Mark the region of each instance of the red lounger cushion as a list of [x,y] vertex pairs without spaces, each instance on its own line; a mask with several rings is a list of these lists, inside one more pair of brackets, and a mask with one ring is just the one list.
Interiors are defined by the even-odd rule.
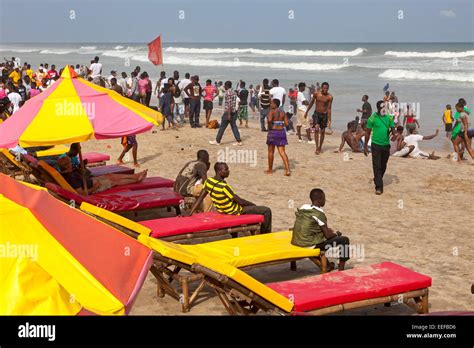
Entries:
[[390,262],[384,262],[379,264],[337,272],[333,272],[301,279],[268,284],[266,285],[286,297],[294,299],[294,311],[309,311],[325,307],[380,297],[431,287],[431,278]]
[[183,197],[168,188],[161,188],[137,191],[128,191],[107,195],[100,193],[88,196],[70,192],[54,184],[47,183],[46,187],[53,192],[65,199],[71,201],[77,206],[84,202],[94,205],[113,212],[120,212],[134,210],[139,210],[171,206],[178,206]]
[[223,214],[216,212],[210,212],[208,213],[200,213],[185,217],[177,217],[148,220],[139,222],[141,224],[151,229],[152,231],[150,235],[155,238],[160,238],[194,232],[199,232],[239,226],[244,225],[251,225],[261,223],[265,220],[262,215],[233,215]]
[[102,162],[108,161],[110,160],[110,156],[109,155],[96,152],[91,152],[83,154],[83,160],[87,160],[89,164],[97,163]]
[[129,190],[133,191],[154,188],[173,187],[174,183],[174,180],[172,180],[160,177],[150,177],[139,183],[135,183],[131,184],[117,186],[110,189],[102,192],[107,194],[121,191],[129,191]]
[[113,165],[107,165],[105,166],[104,166],[88,168],[94,177],[103,175],[108,174],[134,174],[134,169],[126,167],[127,166]]

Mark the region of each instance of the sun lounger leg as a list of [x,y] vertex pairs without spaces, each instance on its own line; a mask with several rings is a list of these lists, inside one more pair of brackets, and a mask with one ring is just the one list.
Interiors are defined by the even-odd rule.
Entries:
[[428,289],[425,295],[421,297],[421,306],[419,311],[417,312],[421,314],[425,314],[429,313],[429,300]]
[[182,294],[180,297],[180,301],[182,305],[182,312],[189,312],[189,286],[188,279],[186,278],[182,278],[181,281],[182,290]]
[[290,268],[292,271],[296,271],[297,269],[296,261],[291,261],[290,264]]

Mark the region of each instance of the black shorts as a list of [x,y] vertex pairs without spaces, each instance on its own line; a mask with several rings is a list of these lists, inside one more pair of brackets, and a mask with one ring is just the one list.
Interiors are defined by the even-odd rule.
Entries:
[[328,114],[326,113],[320,113],[316,111],[315,111],[313,115],[313,127],[317,124],[321,130],[327,128],[328,124]]
[[183,98],[183,102],[185,106],[188,106],[190,103],[190,98]]
[[[467,134],[468,138],[473,138],[474,136],[474,129],[468,129]],[[460,132],[457,136],[463,139],[465,139],[464,134],[464,132]]]
[[452,123],[446,123],[445,126],[445,131],[447,132],[451,132],[452,130]]
[[204,101],[203,108],[205,110],[213,110],[213,102],[211,101]]

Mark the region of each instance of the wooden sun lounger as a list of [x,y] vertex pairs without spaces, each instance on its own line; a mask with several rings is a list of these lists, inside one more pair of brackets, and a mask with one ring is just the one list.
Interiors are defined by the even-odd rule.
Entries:
[[[135,222],[113,213],[86,203],[82,203],[81,210],[137,239],[154,250],[155,263],[150,270],[157,280],[157,293],[159,297],[164,297],[166,293],[181,303],[183,312],[187,312],[198,296],[205,284],[202,274],[196,274],[192,269],[192,264],[196,261],[198,256],[202,254],[219,259],[242,269],[248,269],[290,262],[291,270],[296,270],[296,261],[308,258],[320,268],[323,274],[327,269],[327,259],[319,249],[306,249],[290,245],[291,232],[280,232],[212,242],[193,245],[180,245],[156,239],[160,231],[150,229],[144,224]],[[194,291],[190,293],[190,283],[197,281],[201,282]],[[185,221],[186,217],[167,218],[170,224],[173,218],[177,221]],[[195,218],[205,219],[207,213],[199,214]],[[194,228],[190,225],[188,234],[197,233],[190,231]],[[157,219],[157,223],[164,219]],[[178,286],[173,286],[174,281]]]
[[103,209],[84,203],[81,207],[82,210],[107,223],[136,239],[143,231],[151,237],[167,241],[180,242],[191,239],[215,237],[217,236],[230,235],[234,238],[238,237],[238,234],[251,235],[259,234],[263,216],[259,215],[228,215],[215,212],[203,213],[195,214],[191,216],[162,218],[141,221],[137,223],[147,228],[144,231],[135,225],[128,224],[129,220]]
[[300,315],[304,314],[321,315],[380,304],[388,304],[392,302],[404,303],[415,309],[419,313],[428,313],[429,309],[428,294],[428,289],[431,285],[431,278],[390,262],[352,269],[341,272],[334,272],[316,276],[264,285],[253,278],[232,266],[220,264],[219,261],[203,258],[192,266],[193,271],[204,275],[207,282],[213,288],[229,314],[234,315],[248,315],[263,311],[269,314],[288,315]]
[[27,182],[31,182],[30,173],[31,175],[31,169],[23,163],[21,162],[19,157],[17,157],[10,153],[7,149],[1,148],[0,151],[0,172],[10,176],[15,179],[19,175],[23,176],[23,180]]
[[[327,269],[327,260],[319,249],[306,249],[290,245],[291,232],[276,232],[232,239],[221,240],[213,242],[194,245],[179,245],[155,239],[141,234],[137,239],[153,249],[155,262],[151,271],[158,281],[157,293],[159,297],[163,297],[167,294],[181,302],[183,312],[187,312],[205,285],[203,274],[194,271],[192,266],[201,255],[220,260],[225,264],[234,265],[240,269],[249,269],[284,263],[290,263],[291,270],[296,270],[296,261],[308,259],[321,269],[321,273],[325,273]],[[200,282],[197,288],[190,295],[189,284],[195,281]],[[239,250],[240,255],[233,255],[234,250]],[[173,281],[179,284],[177,288],[171,285]],[[190,272],[185,274],[179,273],[183,270]]]

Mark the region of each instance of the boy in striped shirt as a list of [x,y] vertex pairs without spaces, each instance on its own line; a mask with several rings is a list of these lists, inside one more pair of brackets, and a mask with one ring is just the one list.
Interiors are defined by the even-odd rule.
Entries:
[[225,180],[230,174],[229,168],[227,164],[223,162],[217,162],[214,166],[215,176],[206,180],[204,184],[204,189],[191,209],[190,215],[192,215],[197,208],[201,203],[208,193],[209,194],[216,209],[219,213],[235,215],[246,214],[256,214],[264,216],[264,222],[262,223],[260,233],[267,233],[271,232],[271,226],[272,214],[270,208],[263,206],[258,206],[236,195],[233,189]]

